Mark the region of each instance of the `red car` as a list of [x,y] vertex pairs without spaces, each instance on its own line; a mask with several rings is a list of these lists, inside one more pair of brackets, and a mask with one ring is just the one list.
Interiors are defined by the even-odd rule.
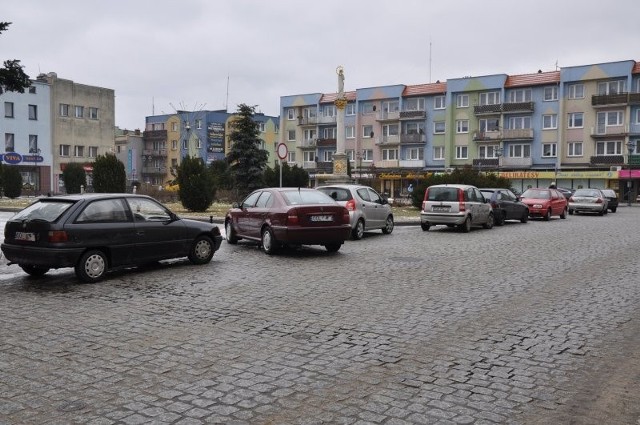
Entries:
[[351,233],[351,228],[349,211],[329,196],[315,189],[297,188],[264,188],[252,192],[239,204],[234,204],[233,208],[226,213],[225,220],[226,241],[231,244],[236,244],[238,240],[244,239],[258,242],[265,253],[271,255],[283,246],[322,245],[330,252],[337,252]]
[[527,205],[529,209],[529,215],[532,217],[543,217],[546,222],[553,216],[558,216],[562,219],[567,218],[568,203],[566,198],[561,192],[556,189],[550,188],[529,188],[520,197],[521,202]]

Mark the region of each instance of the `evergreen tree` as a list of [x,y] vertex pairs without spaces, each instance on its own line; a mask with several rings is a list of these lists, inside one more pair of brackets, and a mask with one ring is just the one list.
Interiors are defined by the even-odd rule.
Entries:
[[[0,70],[0,94],[8,91],[15,92],[24,93],[25,89],[29,87],[31,83],[29,76],[24,72],[19,60],[8,60],[4,61],[4,66]],[[8,28],[11,23],[9,22],[0,22],[0,34]]]
[[182,161],[177,172],[177,180],[179,187],[178,196],[182,204],[187,210],[198,212],[206,211],[211,205],[215,196],[215,188],[213,175],[200,158],[187,156]]
[[253,190],[264,186],[263,176],[268,158],[268,154],[265,150],[260,148],[261,141],[259,137],[259,124],[252,119],[255,113],[255,107],[249,106],[241,103],[238,107],[238,115],[231,125],[232,127],[229,138],[231,143],[231,148],[227,156],[230,167],[236,193],[239,199],[243,197]]
[[81,193],[81,186],[86,187],[86,173],[82,164],[78,163],[68,163],[65,168],[63,172],[62,177],[65,187],[66,193],[71,194]]
[[[297,165],[290,166],[288,163],[284,162],[282,165],[282,187],[308,187],[309,181],[309,175],[307,171]],[[266,185],[272,187],[278,187],[280,184],[280,165],[276,165],[273,169],[269,167],[266,168],[264,174],[264,180]]]
[[215,188],[220,189],[224,189],[228,190],[232,189],[233,185],[230,169],[229,165],[226,160],[217,160],[210,163],[209,167],[209,171],[211,172]]
[[122,193],[126,192],[126,171],[123,163],[117,159],[115,155],[108,153],[104,155],[98,155],[93,165],[93,188],[96,193]]
[[3,195],[3,185],[4,181],[3,172],[3,165],[0,161],[0,199]]
[[21,195],[22,191],[23,182],[22,177],[17,167],[11,166],[3,166],[3,187],[4,195],[12,199],[17,198]]

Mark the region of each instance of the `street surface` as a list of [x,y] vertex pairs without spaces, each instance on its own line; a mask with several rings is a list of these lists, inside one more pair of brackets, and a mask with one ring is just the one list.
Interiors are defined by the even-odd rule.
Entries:
[[[269,257],[252,244],[223,245],[210,264],[198,267],[181,260],[143,269],[111,273],[105,281],[92,285],[79,283],[71,269],[54,270],[42,279],[32,278],[0,259],[0,424],[293,424],[640,424],[640,231],[640,207],[622,207],[606,216],[571,215],[565,220],[514,222],[489,230],[477,228],[467,235],[441,226],[424,233],[419,226],[398,226],[390,236],[373,231],[360,241],[348,241],[336,255],[321,248],[306,248]],[[0,213],[0,224],[9,217],[11,213]]]

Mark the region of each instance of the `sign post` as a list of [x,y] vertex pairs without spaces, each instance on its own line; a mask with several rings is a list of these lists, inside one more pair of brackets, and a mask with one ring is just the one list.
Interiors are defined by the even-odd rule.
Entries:
[[288,149],[285,143],[279,143],[277,147],[277,155],[280,160],[279,162],[280,168],[279,182],[279,186],[282,187],[282,161],[286,159],[288,155]]

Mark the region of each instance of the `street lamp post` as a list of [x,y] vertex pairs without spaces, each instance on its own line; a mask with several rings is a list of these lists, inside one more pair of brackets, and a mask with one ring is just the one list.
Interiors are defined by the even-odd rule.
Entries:
[[632,206],[631,192],[632,188],[631,171],[631,156],[633,153],[636,147],[635,143],[631,142],[631,141],[627,143],[628,155],[627,161],[628,165],[628,173],[627,190],[628,206]]
[[38,157],[42,151],[38,148],[30,148],[28,153],[32,154],[32,158],[34,163],[34,195],[37,194],[38,182],[37,163]]

